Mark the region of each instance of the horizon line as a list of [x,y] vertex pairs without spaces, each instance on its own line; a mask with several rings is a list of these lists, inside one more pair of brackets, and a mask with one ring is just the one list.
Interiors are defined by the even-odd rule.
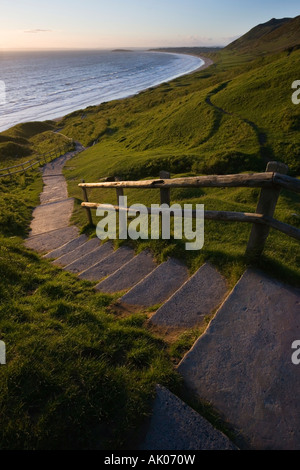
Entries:
[[219,48],[221,49],[227,47],[223,45],[208,45],[210,46],[205,45],[201,46],[202,45],[196,46],[192,45],[188,46],[184,45],[170,46],[166,46],[160,45],[162,46],[144,46],[146,47],[139,46],[101,47],[86,47],[78,48],[80,47],[64,48],[65,47],[59,48],[6,48],[0,48],[0,52],[13,52],[11,51],[20,52],[32,52],[36,51],[40,52],[63,51],[95,51],[99,50],[104,51],[125,50],[142,50],[147,51],[155,49],[188,49],[193,48],[195,49],[200,48],[204,49]]

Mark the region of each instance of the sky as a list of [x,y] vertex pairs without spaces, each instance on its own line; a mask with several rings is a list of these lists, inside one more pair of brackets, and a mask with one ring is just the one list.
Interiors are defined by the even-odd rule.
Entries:
[[298,0],[98,0],[0,0],[0,50],[15,49],[90,49],[181,46],[225,46],[258,24],[265,22],[273,18],[294,17],[300,14],[300,4]]

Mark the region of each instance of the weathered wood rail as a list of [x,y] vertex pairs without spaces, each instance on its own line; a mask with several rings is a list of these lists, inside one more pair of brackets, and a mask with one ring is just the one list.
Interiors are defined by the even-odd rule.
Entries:
[[79,184],[79,186],[87,188],[125,188],[148,189],[158,188],[159,189],[185,188],[222,187],[272,187],[274,173],[245,174],[223,175],[215,175],[167,179],[159,179],[136,181],[118,181],[110,182],[88,183]]
[[38,167],[44,164],[48,163],[59,156],[65,153],[73,147],[74,143],[75,142],[71,141],[63,146],[55,148],[55,149],[43,154],[35,156],[34,158],[13,166],[8,167],[4,168],[0,168],[0,177],[11,177],[17,174],[22,173],[26,174],[26,171],[36,166]]
[[[117,177],[114,181],[103,181],[96,183],[89,183],[83,182],[79,184],[83,191],[84,202],[80,205],[86,209],[89,223],[93,224],[91,209],[96,209],[100,207],[105,210],[111,208],[111,205],[89,202],[87,189],[92,188],[115,188],[117,195],[117,205],[113,206],[116,211],[125,210],[130,210],[119,205],[119,197],[123,195],[123,190],[127,188],[146,189],[160,189],[160,203],[170,205],[170,192],[172,188],[237,187],[262,188],[255,213],[248,213],[224,211],[204,211],[204,219],[228,222],[240,222],[253,224],[245,255],[251,258],[258,258],[263,251],[270,228],[280,231],[290,237],[300,240],[300,229],[273,218],[277,202],[281,189],[289,190],[300,194],[300,180],[286,175],[288,167],[282,163],[274,162],[269,162],[265,173],[222,175],[213,175],[170,179],[170,173],[161,172],[159,179],[136,181],[119,181]],[[192,211],[192,217],[196,217],[196,211]],[[147,208],[148,212],[151,213],[151,208]]]

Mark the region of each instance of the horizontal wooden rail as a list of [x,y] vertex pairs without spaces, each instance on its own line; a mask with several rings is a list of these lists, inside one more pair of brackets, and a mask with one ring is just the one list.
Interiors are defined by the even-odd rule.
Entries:
[[[285,234],[298,240],[300,240],[300,230],[286,223],[280,222],[273,218],[264,216],[265,215],[254,213],[249,213],[225,211],[212,211],[204,210],[204,219],[207,220],[230,222],[257,223],[271,227]],[[94,209],[100,208],[106,211],[110,211],[114,210],[117,212],[122,211],[129,212],[130,208],[115,205],[87,202],[82,202],[81,206],[85,208]],[[148,214],[159,214],[163,212],[160,208],[156,210],[152,208],[146,207]],[[183,208],[180,215],[176,209],[176,215],[189,217],[189,213],[184,213]],[[197,214],[196,210],[192,210],[191,213],[192,218],[196,218]],[[174,216],[171,210],[170,215]],[[170,212],[167,208],[165,212]]]
[[21,167],[26,164],[28,164],[32,162],[37,160],[37,157],[36,157],[32,159],[21,163],[20,164],[9,167],[4,168],[0,168],[0,171],[4,171],[12,169]]
[[[31,159],[16,165],[4,168],[0,168],[0,178],[3,177],[12,176],[21,173],[25,172],[36,165],[41,165],[41,163],[47,163],[47,159],[54,157],[55,158],[61,154],[62,154],[68,150],[73,142],[70,141],[70,143],[66,143],[64,147],[59,147],[46,153],[39,155]],[[20,168],[20,170],[14,171],[9,170]]]
[[[223,211],[204,211],[204,219],[228,222],[237,222],[252,223],[252,228],[245,254],[250,258],[257,260],[262,253],[271,227],[272,228],[300,241],[300,229],[277,220],[273,217],[280,192],[282,188],[298,193],[300,192],[300,180],[286,175],[289,167],[279,162],[268,162],[266,172],[262,173],[223,175],[213,175],[178,178],[171,179],[169,173],[160,171],[160,178],[156,179],[136,181],[121,181],[117,178],[113,181],[100,181],[96,183],[87,183],[83,182],[78,185],[83,189],[84,201],[81,205],[86,209],[89,223],[93,222],[91,210],[100,207],[105,210],[113,209],[117,211],[124,210],[129,211],[130,209],[119,205],[119,199],[125,188],[146,189],[160,189],[160,202],[171,206],[170,189],[175,188],[203,188],[208,187],[223,188],[238,187],[261,188],[255,213],[250,213]],[[104,204],[89,202],[87,189],[115,188],[117,197],[117,205]],[[191,217],[197,217],[196,211],[191,211]],[[147,208],[147,212],[153,214],[153,208]],[[181,211],[179,215],[187,217],[189,215]]]
[[300,180],[289,176],[278,173],[269,172],[269,173],[246,174],[236,175],[216,175],[193,177],[166,179],[161,179],[134,181],[121,181],[89,183],[80,183],[78,186],[88,188],[134,188],[139,189],[168,188],[205,187],[270,187],[274,184],[294,192],[300,193]]
[[274,173],[274,175],[273,180],[274,184],[278,185],[283,188],[294,192],[300,193],[300,180],[296,178],[290,177],[290,176],[278,173]]
[[206,187],[272,187],[274,172],[268,173],[246,174],[222,175],[214,175],[193,177],[189,177],[169,179],[159,179],[135,181],[117,181],[109,182],[87,183],[80,183],[78,186],[88,188],[131,188],[142,189],[169,188]]
[[32,164],[26,167],[23,166],[25,165],[19,165],[23,168],[22,169],[17,171],[6,173],[8,174],[0,174],[0,177],[9,176],[11,176],[20,173],[26,172],[26,170],[27,170],[35,166],[35,165],[39,165],[41,164],[41,160],[35,160]]

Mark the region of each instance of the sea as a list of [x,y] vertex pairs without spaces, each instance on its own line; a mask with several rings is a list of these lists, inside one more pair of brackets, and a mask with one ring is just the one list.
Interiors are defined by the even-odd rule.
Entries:
[[4,131],[18,123],[32,121],[40,121],[58,118],[77,110],[137,94],[141,91],[191,72],[203,65],[203,61],[199,58],[191,55],[135,50],[131,51],[118,50],[109,51],[62,51],[0,52],[0,131]]

